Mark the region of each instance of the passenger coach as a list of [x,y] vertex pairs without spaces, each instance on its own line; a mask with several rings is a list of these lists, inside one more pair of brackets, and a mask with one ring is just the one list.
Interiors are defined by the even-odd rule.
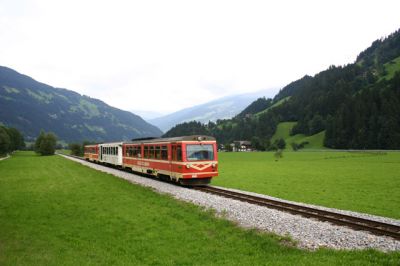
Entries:
[[211,178],[218,175],[218,169],[217,146],[214,138],[207,136],[185,136],[183,137],[151,139],[140,139],[129,142],[107,143],[97,145],[98,147],[98,160],[93,159],[94,157],[85,152],[85,157],[87,160],[99,162],[125,168],[137,172],[149,174],[157,177],[161,179],[166,179],[178,182],[184,185],[195,185],[208,184],[211,180]]

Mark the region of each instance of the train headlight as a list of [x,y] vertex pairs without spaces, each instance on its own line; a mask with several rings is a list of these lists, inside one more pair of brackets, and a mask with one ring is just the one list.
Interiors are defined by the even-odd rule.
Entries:
[[216,166],[216,164],[214,163],[212,163],[212,167],[215,168]]
[[186,164],[186,168],[190,169],[188,168],[190,168],[190,164]]

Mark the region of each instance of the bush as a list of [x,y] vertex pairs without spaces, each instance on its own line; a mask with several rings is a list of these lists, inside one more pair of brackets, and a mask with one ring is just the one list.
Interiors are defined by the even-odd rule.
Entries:
[[305,145],[310,143],[308,141],[304,141],[299,144],[295,143],[296,142],[291,143],[292,148],[295,152],[296,151],[300,149],[304,148]]
[[276,139],[273,144],[272,144],[268,150],[281,150],[285,149],[286,145],[286,143],[284,139],[282,138],[278,138],[280,139]]
[[70,145],[69,143],[69,148],[71,151],[71,155],[79,156],[83,156],[83,145],[82,145],[78,143],[71,143]]
[[281,158],[283,158],[283,151],[280,149],[276,149],[278,150],[274,153],[275,161],[277,161]]

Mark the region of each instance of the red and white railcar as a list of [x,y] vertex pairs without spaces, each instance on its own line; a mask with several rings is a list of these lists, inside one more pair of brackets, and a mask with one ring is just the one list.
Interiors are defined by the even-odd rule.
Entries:
[[144,173],[156,176],[162,179],[167,179],[175,181],[185,185],[195,185],[208,184],[211,180],[211,178],[218,175],[218,163],[217,146],[215,138],[207,136],[196,136],[198,135],[170,138],[148,139],[137,140],[130,142],[110,143],[98,144],[98,154],[99,162],[115,165],[137,172]]
[[87,160],[95,162],[98,162],[99,158],[99,148],[97,144],[93,145],[85,145],[84,148],[84,158]]
[[166,138],[147,140],[140,140],[123,144],[123,167],[131,169],[135,171],[150,174],[164,179],[167,178],[185,185],[206,184],[210,182],[211,178],[218,175],[218,169],[217,146],[214,138],[207,136],[183,136],[185,137]]

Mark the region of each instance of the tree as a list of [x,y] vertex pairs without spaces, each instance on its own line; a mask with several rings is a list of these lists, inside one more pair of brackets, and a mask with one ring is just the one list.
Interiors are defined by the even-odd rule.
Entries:
[[34,150],[36,153],[40,153],[40,147],[41,143],[45,137],[45,132],[42,130],[41,130],[39,135],[36,139],[34,146]]
[[3,155],[10,151],[11,140],[7,132],[6,128],[0,126],[0,155]]
[[286,143],[284,139],[282,138],[278,138],[280,139],[275,140],[273,146],[278,150],[280,149],[281,150],[285,149],[286,145]]
[[25,147],[25,144],[24,139],[22,135],[17,129],[13,128],[8,128],[7,131],[11,141],[10,150],[13,151],[20,149]]
[[57,143],[57,139],[54,133],[48,132],[50,133],[46,133],[43,131],[41,131],[35,143],[35,152],[36,152],[42,155],[53,155],[55,151],[55,148]]

